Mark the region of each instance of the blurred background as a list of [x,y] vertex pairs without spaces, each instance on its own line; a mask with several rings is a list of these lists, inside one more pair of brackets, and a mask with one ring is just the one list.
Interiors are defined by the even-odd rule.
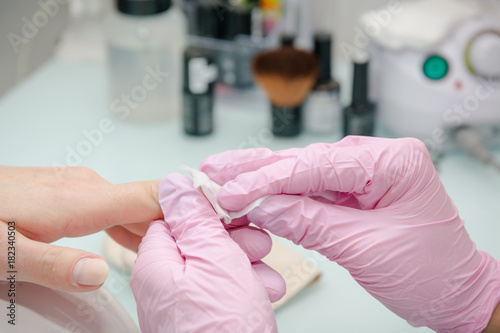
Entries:
[[[161,178],[185,165],[197,168],[207,156],[231,149],[266,147],[274,150],[305,146],[318,142],[335,142],[347,135],[420,138],[428,147],[445,186],[458,208],[477,247],[500,259],[498,242],[500,206],[500,0],[165,0],[0,0],[0,164],[23,166],[87,166],[114,183]],[[284,240],[277,241],[300,258],[281,272],[304,283],[276,313],[279,329],[284,332],[415,332],[432,332],[424,328],[413,328],[383,307],[354,282],[346,271],[321,257]],[[24,312],[30,324],[51,328],[44,331],[67,332],[69,322],[73,332],[95,332],[96,327],[113,327],[122,318],[131,327],[137,324],[134,299],[127,282],[134,255],[115,248],[111,255],[103,232],[85,237],[59,240],[56,244],[85,249],[105,256],[113,267],[105,287],[109,292],[73,299],[73,307],[61,308],[52,317],[45,316],[26,298]],[[90,327],[78,308],[87,303],[97,312],[109,311],[113,316],[99,316]],[[43,291],[43,297],[72,298]],[[25,293],[37,294],[30,286]]]
[[[105,43],[103,22],[106,16],[113,7],[113,0],[73,0],[71,1],[55,1],[61,9],[33,38],[33,42],[29,49],[23,50],[25,54],[22,59],[12,52],[11,41],[7,38],[3,38],[0,56],[2,60],[0,67],[3,79],[0,83],[0,93],[3,94],[10,87],[18,82],[55,52],[60,57],[98,58],[105,59]],[[315,7],[314,22],[322,29],[334,32],[337,39],[347,42],[353,41],[354,32],[353,28],[357,24],[360,14],[370,9],[378,8],[388,2],[384,0],[360,0],[356,1],[340,0],[314,0],[308,2]],[[16,2],[5,0],[1,0],[0,31],[5,32],[17,32],[18,35],[22,36],[21,30],[24,23],[20,18],[24,16],[30,18],[41,8],[39,2],[35,0],[28,0]],[[340,50],[336,50],[339,59],[344,59]],[[205,1],[221,5],[224,1]],[[189,0],[185,3],[197,2]],[[63,34],[69,38],[63,38]]]

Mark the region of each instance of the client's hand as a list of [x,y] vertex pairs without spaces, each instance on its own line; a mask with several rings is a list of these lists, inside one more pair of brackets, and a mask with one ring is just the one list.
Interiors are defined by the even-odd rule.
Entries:
[[[113,185],[88,168],[37,168],[0,166],[0,269],[3,273],[9,270],[8,257],[15,258],[15,267],[18,281],[27,281],[53,288],[71,291],[87,291],[99,288],[107,277],[108,267],[103,258],[89,252],[47,244],[63,237],[74,237],[87,235],[106,229],[111,236],[121,244],[135,251],[150,222],[163,216],[157,198],[157,194],[159,181],[141,182]],[[1,279],[6,279],[5,273]]]

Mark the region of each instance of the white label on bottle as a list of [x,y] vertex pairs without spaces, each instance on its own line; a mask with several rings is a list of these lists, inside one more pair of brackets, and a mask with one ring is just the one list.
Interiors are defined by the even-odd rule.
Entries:
[[198,57],[200,58],[193,58],[189,60],[188,68],[189,74],[189,89],[191,93],[196,94],[202,94],[208,92],[208,87],[210,83],[216,80],[218,73],[217,67],[213,64],[209,65],[206,58]]

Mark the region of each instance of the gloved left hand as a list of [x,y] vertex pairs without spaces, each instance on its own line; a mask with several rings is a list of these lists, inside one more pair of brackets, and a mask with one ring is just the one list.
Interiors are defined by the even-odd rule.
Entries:
[[137,259],[132,272],[131,285],[136,300],[141,332],[276,332],[277,328],[271,303],[284,295],[284,282],[277,273],[259,261],[270,249],[270,237],[261,230],[245,227],[226,231],[223,225],[207,200],[199,191],[194,189],[191,181],[183,176],[174,174],[169,176],[160,184],[159,199],[164,215],[164,220],[158,220],[152,223],[139,248]]

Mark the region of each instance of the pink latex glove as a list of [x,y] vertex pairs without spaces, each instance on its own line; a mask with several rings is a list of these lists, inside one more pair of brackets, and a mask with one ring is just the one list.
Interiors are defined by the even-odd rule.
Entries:
[[205,197],[193,187],[191,180],[182,175],[172,174],[163,180],[159,188],[159,199],[164,215],[164,220],[158,220],[152,223],[139,248],[137,259],[132,272],[131,285],[137,304],[140,327],[143,333],[150,332],[277,332],[276,325],[270,300],[275,301],[283,296],[285,289],[284,282],[278,274],[259,260],[269,252],[271,247],[271,239],[264,231],[255,228],[245,227],[233,229],[228,233]]
[[314,144],[305,148],[274,152],[264,149],[232,151],[210,157],[202,165],[201,170],[223,186],[218,196],[219,203],[227,210],[238,211],[259,197],[273,194],[248,215],[248,219],[257,225],[306,248],[315,250],[346,268],[358,283],[389,309],[415,326],[427,326],[439,332],[467,333],[480,332],[485,328],[495,308],[500,301],[500,263],[485,252],[477,251],[467,232],[455,206],[443,187],[424,144],[415,139],[388,139],[361,137],[348,137],[335,144]]

